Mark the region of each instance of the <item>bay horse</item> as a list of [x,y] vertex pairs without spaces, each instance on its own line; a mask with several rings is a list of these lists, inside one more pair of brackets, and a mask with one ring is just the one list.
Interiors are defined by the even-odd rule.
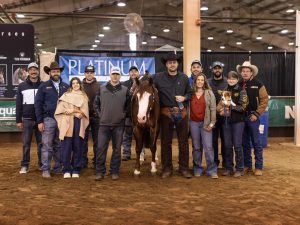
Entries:
[[135,90],[134,90],[131,102],[131,112],[133,128],[133,133],[136,143],[136,163],[134,173],[134,175],[140,175],[140,155],[144,145],[150,148],[152,154],[151,171],[154,175],[157,171],[155,158],[155,154],[157,149],[156,144],[159,132],[160,125],[159,121],[160,113],[160,107],[158,93],[157,89],[154,87],[152,78],[150,77],[146,80],[141,81],[135,78]]

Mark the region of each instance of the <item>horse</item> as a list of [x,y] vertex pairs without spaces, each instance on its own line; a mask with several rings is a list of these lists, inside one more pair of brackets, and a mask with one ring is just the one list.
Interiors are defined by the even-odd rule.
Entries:
[[151,171],[152,174],[156,174],[157,170],[156,166],[155,155],[157,149],[156,144],[159,132],[160,125],[159,121],[160,113],[160,108],[158,92],[156,88],[154,87],[152,78],[151,77],[147,80],[141,81],[135,78],[135,89],[132,96],[131,105],[131,112],[133,128],[133,133],[136,143],[136,161],[134,173],[136,176],[140,175],[140,156],[143,146],[150,148],[152,154]]

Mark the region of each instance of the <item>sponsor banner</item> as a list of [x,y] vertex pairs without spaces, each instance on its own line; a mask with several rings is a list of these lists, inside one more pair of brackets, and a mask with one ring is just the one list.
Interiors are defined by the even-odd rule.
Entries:
[[34,29],[32,25],[28,24],[0,24],[0,89],[0,98],[15,98],[17,88],[19,84],[25,80],[28,74],[27,71],[27,66],[30,62],[34,61]]
[[138,68],[140,74],[145,74],[146,69],[151,75],[155,73],[155,57],[107,57],[87,56],[65,55],[59,55],[59,62],[60,66],[64,66],[64,70],[61,75],[64,82],[69,83],[69,80],[73,77],[78,77],[82,80],[84,77],[84,72],[85,66],[89,65],[93,65],[95,68],[95,72],[97,81],[102,82],[106,82],[110,79],[109,77],[110,69],[114,66],[120,67],[122,74],[121,81],[128,80],[129,78],[129,68],[134,65]]
[[15,103],[16,105],[15,100],[11,100],[7,101],[6,100],[2,100],[1,102],[0,100],[0,132],[11,132],[20,131],[20,130],[16,128],[15,118],[16,114]]
[[268,106],[269,114],[269,127],[293,127],[294,125],[295,111],[295,98],[293,97],[281,97],[279,98],[273,97],[269,100],[269,108]]

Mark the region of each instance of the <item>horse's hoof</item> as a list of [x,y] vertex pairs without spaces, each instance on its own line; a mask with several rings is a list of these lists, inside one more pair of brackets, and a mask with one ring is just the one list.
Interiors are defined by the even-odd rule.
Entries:
[[151,171],[151,174],[152,176],[156,176],[157,172],[157,170],[155,171]]
[[135,169],[134,171],[134,175],[137,176],[138,176],[142,173],[141,172]]

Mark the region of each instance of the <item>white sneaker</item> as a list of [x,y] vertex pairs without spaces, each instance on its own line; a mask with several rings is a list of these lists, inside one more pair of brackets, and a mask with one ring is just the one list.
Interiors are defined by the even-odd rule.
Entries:
[[28,172],[28,168],[24,166],[22,167],[21,168],[19,172],[21,174],[26,174]]
[[64,173],[63,178],[66,179],[71,178],[71,174],[67,172],[68,173]]
[[77,173],[73,173],[72,176],[72,178],[79,178],[79,174]]

